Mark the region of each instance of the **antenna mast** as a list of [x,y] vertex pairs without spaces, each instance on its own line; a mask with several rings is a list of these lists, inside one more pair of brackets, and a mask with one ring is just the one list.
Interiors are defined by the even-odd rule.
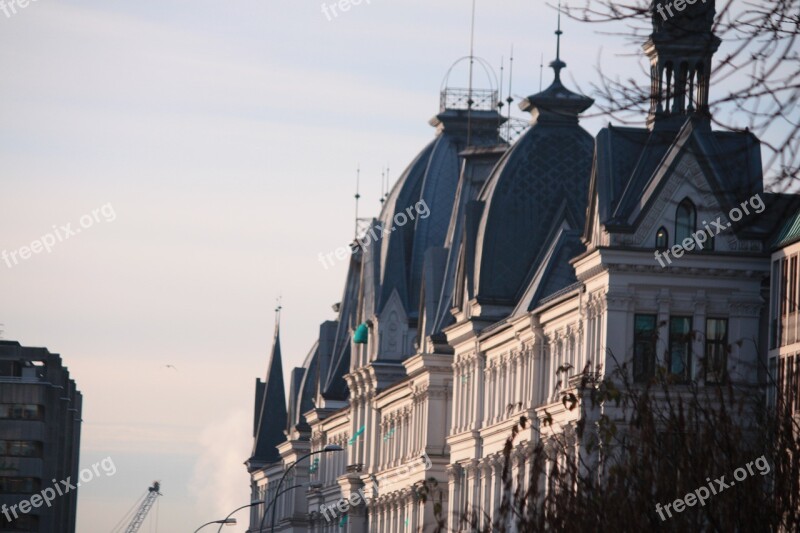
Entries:
[[544,64],[543,66],[543,59],[544,55],[542,52],[541,56],[540,67],[540,85],[539,90],[541,93],[542,89],[543,71]]
[[471,119],[472,107],[474,103],[473,98],[473,81],[474,59],[474,48],[475,26],[476,4],[476,0],[473,0],[472,5],[471,31],[470,35],[469,74],[468,102],[468,125],[467,146],[471,146],[471,136],[472,132],[471,125]]
[[[511,111],[513,100],[512,94],[513,74],[514,48],[513,43],[511,46],[511,50],[509,68],[509,84],[507,102],[508,103],[507,116],[506,129],[507,133],[506,137],[510,144],[511,126]],[[501,95],[502,98],[502,92]]]
[[354,238],[358,238],[358,211],[360,195],[359,191],[360,189],[360,163],[357,168],[357,179],[356,192],[354,197],[355,199],[355,223]]
[[502,116],[502,109],[505,105],[502,98],[504,77],[504,57],[501,56],[500,75],[500,82],[498,96],[498,100],[496,105],[498,109],[498,143],[502,142],[502,134],[500,133],[502,130],[501,126]]

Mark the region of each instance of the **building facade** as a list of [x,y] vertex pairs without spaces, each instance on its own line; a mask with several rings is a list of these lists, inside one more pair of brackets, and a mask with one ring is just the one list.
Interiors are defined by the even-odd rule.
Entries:
[[20,502],[32,502],[32,497],[61,480],[76,479],[78,474],[82,404],[82,396],[58,354],[53,354],[44,348],[23,347],[18,342],[0,341],[0,511],[0,531],[29,532],[75,532],[77,504],[77,490],[70,490],[51,501],[51,505],[28,506],[20,510]]
[[[653,20],[653,32],[643,48],[651,64],[651,106],[641,128],[607,126],[594,138],[579,125],[580,115],[593,105],[592,100],[569,90],[560,79],[566,65],[557,54],[552,85],[522,101],[521,109],[532,114],[529,128],[513,143],[503,135],[503,118],[475,96],[461,109],[445,90],[441,112],[432,122],[438,134],[398,180],[370,229],[393,226],[398,214],[424,200],[431,213],[362,246],[356,241],[337,319],[323,324],[303,367],[294,371],[284,433],[268,443],[281,457],[251,471],[253,497],[272,502],[286,465],[318,452],[292,470],[281,488],[301,487],[276,496],[276,532],[419,532],[434,524],[433,506],[418,497],[425,479],[437,481],[430,498],[442,508],[448,531],[458,531],[463,513],[476,510],[495,517],[503,496],[504,445],[522,415],[532,422],[518,437],[510,458],[518,484],[533,445],[555,434],[573,431],[584,410],[565,408],[563,393],[578,393],[576,380],[586,367],[609,373],[624,367],[634,382],[646,382],[662,367],[678,382],[719,383],[746,387],[768,379],[767,365],[787,367],[796,363],[776,362],[797,352],[798,335],[786,314],[775,331],[783,343],[768,351],[769,310],[792,313],[774,303],[767,287],[778,278],[772,260],[791,273],[789,283],[799,287],[797,263],[770,256],[780,221],[798,209],[797,196],[765,193],[759,140],[751,134],[713,131],[709,108],[710,63],[720,43],[713,34],[714,2],[695,4],[691,19]],[[264,505],[253,511],[250,531],[269,531],[270,515],[261,529]],[[800,254],[797,241],[775,254]],[[324,446],[340,446],[344,452],[323,452]]]

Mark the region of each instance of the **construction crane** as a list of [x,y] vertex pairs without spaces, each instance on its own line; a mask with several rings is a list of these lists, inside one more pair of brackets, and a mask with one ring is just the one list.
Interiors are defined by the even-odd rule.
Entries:
[[148,491],[138,510],[125,530],[125,533],[137,533],[156,500],[161,495],[160,490],[160,482],[155,481]]

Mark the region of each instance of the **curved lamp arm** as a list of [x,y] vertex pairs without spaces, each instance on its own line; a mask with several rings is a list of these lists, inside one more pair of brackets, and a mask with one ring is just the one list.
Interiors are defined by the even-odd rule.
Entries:
[[253,507],[257,505],[260,505],[264,503],[263,501],[255,501],[251,503],[240,507],[231,512],[225,519],[225,521],[220,521],[220,525],[218,531],[220,533],[222,530],[223,525],[225,525],[226,521],[230,519],[232,515],[241,510],[246,508]]
[[[272,515],[270,532],[274,533],[275,522],[276,518],[276,505],[277,499],[281,494],[280,489],[287,474],[295,467],[297,463],[317,454],[333,452],[344,451],[344,449],[336,445],[327,445],[321,450],[309,453],[292,463],[284,472],[280,480],[276,489],[276,493],[270,506],[272,509]],[[266,509],[259,526],[259,533],[263,532],[263,527],[266,516]]]
[[211,521],[203,525],[196,529],[194,533],[196,533],[205,527],[209,525],[216,524],[222,524],[220,525],[228,524],[235,525],[237,520],[233,519],[227,518],[224,520],[217,520]]

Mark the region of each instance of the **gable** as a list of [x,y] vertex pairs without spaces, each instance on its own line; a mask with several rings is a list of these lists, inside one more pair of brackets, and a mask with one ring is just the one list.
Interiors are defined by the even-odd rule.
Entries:
[[[704,231],[715,236],[714,251],[761,251],[761,242],[740,239],[734,229],[734,223],[729,217],[730,209],[722,204],[717,193],[718,188],[703,168],[693,152],[688,150],[682,152],[678,161],[670,170],[661,177],[658,187],[653,186],[646,194],[630,215],[628,221],[634,233],[611,232],[610,241],[612,245],[634,247],[655,248],[657,231],[662,227],[667,230],[669,247],[679,243],[675,243],[676,219],[677,209],[680,203],[687,199],[691,201],[696,211],[696,231]],[[755,209],[746,204],[751,214],[755,213]]]

